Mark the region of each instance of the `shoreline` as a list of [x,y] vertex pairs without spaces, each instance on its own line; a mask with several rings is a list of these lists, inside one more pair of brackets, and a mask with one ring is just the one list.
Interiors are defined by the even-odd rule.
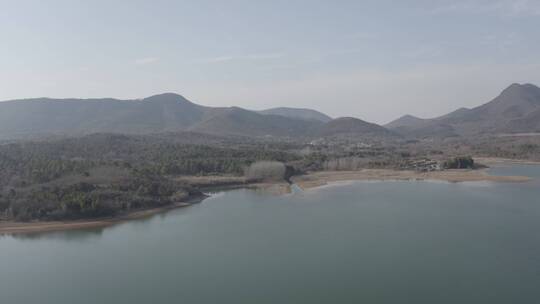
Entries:
[[[485,181],[492,182],[506,182],[517,183],[531,181],[532,178],[524,176],[500,176],[490,175],[486,169],[478,170],[451,170],[427,172],[405,171],[386,169],[364,169],[357,171],[326,171],[310,172],[306,174],[292,177],[291,182],[303,190],[321,187],[338,182],[369,181],[426,181],[430,180],[452,182],[452,183]],[[5,235],[40,233],[95,228],[103,228],[133,220],[141,219],[180,208],[188,207],[205,200],[210,196],[204,195],[193,197],[186,201],[160,207],[126,212],[117,216],[102,218],[59,221],[36,221],[32,222],[0,221],[0,236]],[[275,195],[281,195],[291,193],[290,185],[284,181],[257,183],[248,183],[238,180],[238,184],[229,180],[221,185],[217,179],[212,183],[208,184],[200,183],[201,190],[205,192],[214,192],[235,189],[252,189]],[[540,165],[540,162],[519,161],[491,158],[477,158],[485,164],[531,164]]]
[[484,181],[491,182],[506,182],[514,183],[527,182],[533,179],[525,176],[500,176],[490,175],[486,169],[480,170],[451,170],[427,172],[403,171],[388,169],[364,169],[359,171],[327,171],[313,172],[306,175],[292,177],[292,181],[302,189],[306,190],[320,187],[337,182],[362,181],[427,181],[431,180],[436,181],[442,181],[454,183],[465,182],[480,182]]
[[167,212],[171,210],[192,206],[205,200],[209,196],[204,195],[190,198],[185,202],[180,202],[160,207],[126,212],[117,216],[91,219],[83,219],[59,221],[42,221],[24,222],[10,221],[0,222],[0,236],[6,235],[23,234],[28,234],[74,230],[94,228],[103,228],[134,220],[147,218],[155,215]]
[[[195,204],[200,203],[211,196],[203,193],[203,195],[193,197],[184,202],[180,202],[160,207],[130,211],[125,212],[116,216],[109,217],[58,221],[32,221],[28,222],[6,221],[0,221],[0,237],[4,235],[29,234],[75,230],[95,228],[104,228],[130,221],[147,218],[158,214],[165,213],[172,210],[182,208],[189,207]],[[216,192],[237,189],[251,189],[277,195],[281,195],[290,193],[289,183],[282,182],[246,183],[242,181],[236,184],[228,182],[221,185],[217,184],[202,186],[201,191],[206,192]]]

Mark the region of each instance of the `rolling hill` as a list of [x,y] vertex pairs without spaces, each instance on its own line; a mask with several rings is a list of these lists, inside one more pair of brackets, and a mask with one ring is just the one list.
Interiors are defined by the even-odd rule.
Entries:
[[[41,98],[0,102],[0,139],[13,139],[63,135],[76,136],[98,133],[146,134],[184,131],[223,135],[260,136],[307,136],[316,127],[324,123],[317,119],[296,118],[292,115],[263,114],[235,107],[225,108],[206,107],[191,102],[180,95],[172,93],[166,93],[138,100],[96,99],[59,99]],[[319,113],[308,109],[295,112],[298,117],[303,113]]]
[[172,94],[162,94],[139,100],[91,99],[50,99],[46,98],[10,101],[0,103],[0,137],[20,137],[44,134],[59,134],[78,135],[103,132],[135,134],[182,130],[202,119],[209,109],[192,103],[180,95]]
[[461,136],[471,136],[482,134],[516,133],[521,132],[534,132],[540,129],[538,121],[540,110],[540,88],[531,84],[512,84],[493,100],[480,106],[470,109],[462,108],[443,116],[431,119],[413,119],[409,116],[403,117],[386,125],[389,129],[409,137],[438,137]]
[[386,128],[391,129],[407,127],[413,127],[421,124],[425,122],[427,120],[410,115],[405,115],[393,121],[386,125],[385,126]]
[[341,117],[343,118],[338,118],[326,123],[315,130],[315,135],[320,137],[341,136],[347,136],[378,137],[386,138],[391,137],[397,137],[397,134],[381,126],[355,118],[349,117]]
[[300,119],[296,119],[275,115],[264,115],[251,111],[236,107],[230,108],[212,109],[208,119],[203,120],[190,127],[188,130],[203,133],[226,135],[259,136],[274,136],[287,137],[304,136],[308,134],[311,129],[323,123],[316,121],[308,121]]

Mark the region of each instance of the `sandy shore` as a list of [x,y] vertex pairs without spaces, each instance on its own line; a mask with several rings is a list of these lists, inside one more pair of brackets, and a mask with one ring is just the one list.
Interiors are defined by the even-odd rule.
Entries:
[[486,170],[452,170],[429,172],[401,171],[382,169],[366,169],[359,171],[330,171],[316,172],[301,176],[292,177],[293,182],[303,189],[313,188],[323,186],[333,182],[348,181],[361,181],[378,180],[382,181],[389,180],[435,180],[453,182],[468,182],[481,181],[504,182],[523,182],[530,181],[531,178],[523,176],[497,176],[489,175]]
[[500,158],[488,157],[476,157],[474,158],[475,162],[486,165],[510,164],[515,164],[534,165],[540,165],[540,161],[523,160],[515,159]]

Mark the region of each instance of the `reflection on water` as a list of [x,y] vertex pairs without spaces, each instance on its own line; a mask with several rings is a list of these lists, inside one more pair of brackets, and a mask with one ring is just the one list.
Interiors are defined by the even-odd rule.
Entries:
[[106,228],[88,228],[90,229],[78,230],[63,231],[55,232],[41,232],[22,234],[16,234],[10,237],[23,241],[26,240],[47,239],[59,239],[69,241],[76,241],[78,242],[93,238],[100,238]]
[[493,175],[502,175],[523,176],[527,176],[536,179],[540,179],[540,165],[516,164],[495,164],[489,168],[488,172]]

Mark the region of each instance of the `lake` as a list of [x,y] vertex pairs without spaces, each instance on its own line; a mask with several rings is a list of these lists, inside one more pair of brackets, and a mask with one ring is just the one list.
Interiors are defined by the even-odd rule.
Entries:
[[217,193],[202,203],[149,218],[100,229],[17,236],[0,236],[0,303],[56,303],[235,303],[520,303],[538,303],[540,295],[540,166],[513,165],[492,168],[493,174],[520,174],[539,178],[532,182],[519,184],[422,182],[350,182],[282,196],[274,196],[250,190],[239,190]]

